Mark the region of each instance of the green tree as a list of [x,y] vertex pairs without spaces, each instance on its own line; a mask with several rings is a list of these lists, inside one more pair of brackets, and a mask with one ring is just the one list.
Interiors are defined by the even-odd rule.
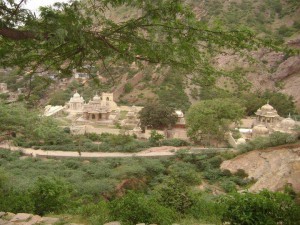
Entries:
[[265,102],[269,101],[269,104],[273,106],[277,111],[279,115],[285,117],[296,112],[296,109],[294,101],[292,96],[287,95],[282,93],[266,91],[262,96],[265,100]]
[[15,136],[20,134],[25,136],[32,132],[34,125],[38,120],[38,116],[36,112],[27,110],[26,108],[19,104],[14,105],[10,105],[2,104],[0,102],[0,135],[3,137],[9,138],[9,136]]
[[[188,70],[197,70],[201,72],[202,76],[206,76],[207,72],[211,75],[215,69],[208,63],[212,52],[223,52],[227,49],[231,49],[237,52],[254,49],[263,46],[274,48],[273,42],[260,40],[253,32],[244,28],[237,28],[230,30],[222,28],[219,24],[211,25],[203,20],[198,20],[190,7],[179,0],[114,0],[79,1],[73,0],[68,3],[56,3],[55,7],[41,7],[39,17],[24,8],[26,1],[3,0],[0,4],[0,11],[1,15],[0,22],[0,65],[11,66],[17,65],[22,69],[31,69],[28,78],[30,82],[35,73],[52,69],[56,71],[61,71],[60,77],[70,76],[73,68],[81,69],[86,65],[94,65],[101,62],[105,68],[109,63],[143,61],[165,65],[171,65]],[[110,17],[111,12],[118,14],[118,18]],[[121,13],[122,6],[126,11],[125,15]]]
[[160,103],[154,102],[150,103],[148,103],[139,113],[140,123],[141,121],[141,127],[144,128],[147,126],[154,129],[158,129],[169,128],[175,125],[175,124],[177,120],[177,116],[175,113],[174,109],[166,106]]
[[49,145],[66,143],[70,143],[70,135],[63,131],[63,129],[59,127],[58,123],[52,118],[43,117],[39,116],[37,111],[29,110],[22,105],[18,104],[5,105],[0,103],[0,138],[5,139],[13,138],[16,144],[22,145],[26,143],[30,145],[49,144]]
[[188,133],[189,137],[196,141],[208,141],[209,144],[212,138],[220,139],[224,137],[224,133],[229,130],[229,125],[234,122],[237,123],[244,115],[244,109],[241,105],[237,103],[235,99],[215,99],[209,100],[202,101],[192,106],[189,110],[187,114],[186,118],[188,129]]

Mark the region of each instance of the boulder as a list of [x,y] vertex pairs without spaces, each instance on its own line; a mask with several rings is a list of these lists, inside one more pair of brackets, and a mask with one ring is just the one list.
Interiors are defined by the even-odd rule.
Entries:
[[13,222],[17,222],[28,221],[33,215],[31,214],[23,213],[19,213],[17,214],[9,221]]
[[106,223],[103,225],[121,225],[121,223],[117,221],[113,221],[113,222]]
[[59,218],[47,217],[42,217],[40,221],[40,223],[47,225],[49,224],[53,224],[59,221]]

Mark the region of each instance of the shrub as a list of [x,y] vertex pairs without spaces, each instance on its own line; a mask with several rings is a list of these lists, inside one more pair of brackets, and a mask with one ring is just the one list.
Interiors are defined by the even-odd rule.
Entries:
[[248,177],[248,174],[242,169],[238,169],[237,172],[236,172],[233,174],[242,178],[244,178]]
[[300,223],[300,209],[291,198],[287,195],[283,193],[273,193],[269,191],[265,190],[257,194],[251,193],[235,193],[230,195],[222,196],[220,199],[220,201],[226,208],[223,215],[223,222],[230,222],[230,224],[235,225],[242,224],[246,225],[259,224],[263,225],[266,224],[273,224],[275,225],[279,223],[295,225]]
[[175,221],[176,213],[170,209],[167,208],[159,204],[155,199],[148,197],[143,194],[136,193],[130,192],[124,196],[111,202],[110,207],[111,212],[114,219],[130,224],[135,224],[143,222],[149,224],[151,223],[154,224],[168,225]]
[[76,214],[78,214],[84,217],[84,218],[88,218],[89,224],[93,225],[97,225],[106,223],[110,221],[110,213],[108,203],[107,203],[103,200],[101,200],[96,203],[93,203],[91,202],[87,204],[83,204],[76,210]]
[[178,212],[183,214],[187,212],[191,207],[193,205],[194,201],[193,197],[187,185],[179,179],[174,179],[167,178],[161,185],[156,187],[155,193],[157,201],[164,206],[172,209]]
[[175,139],[165,139],[161,141],[161,145],[170,146],[178,147],[183,146],[187,146],[190,144],[186,141],[181,139],[173,138]]
[[71,190],[68,184],[62,181],[55,178],[43,177],[39,177],[36,182],[35,182],[30,194],[34,205],[35,211],[34,213],[41,215],[52,212],[60,212],[66,208],[70,200],[70,192]]
[[228,193],[233,192],[235,192],[237,190],[236,187],[235,183],[233,181],[227,180],[223,180],[225,181],[221,182],[221,186],[224,190],[224,191]]
[[206,223],[221,224],[221,215],[223,214],[224,208],[224,207],[209,196],[204,194],[202,194],[195,199],[195,203],[192,206],[188,212],[190,214],[196,219]]
[[213,183],[220,179],[223,175],[224,177],[224,175],[220,169],[206,169],[203,173],[203,177],[209,181],[211,183]]
[[293,135],[285,133],[277,132],[275,132],[271,134],[267,137],[258,137],[252,140],[247,143],[239,145],[238,148],[241,152],[246,152],[257,149],[262,149],[275,146],[282,145],[290,143],[293,143],[297,141],[297,137]]
[[28,191],[24,191],[24,190],[20,192],[18,191],[11,190],[5,193],[6,194],[0,192],[0,205],[1,211],[16,213],[23,212],[27,212],[29,213],[34,212],[34,204],[32,199],[31,196]]

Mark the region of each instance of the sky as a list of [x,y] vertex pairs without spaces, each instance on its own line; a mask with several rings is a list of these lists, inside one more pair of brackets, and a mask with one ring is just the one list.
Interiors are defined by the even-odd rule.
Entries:
[[68,2],[68,0],[27,0],[27,3],[24,8],[26,8],[34,11],[37,12],[38,8],[41,6],[46,6],[51,5],[56,2]]

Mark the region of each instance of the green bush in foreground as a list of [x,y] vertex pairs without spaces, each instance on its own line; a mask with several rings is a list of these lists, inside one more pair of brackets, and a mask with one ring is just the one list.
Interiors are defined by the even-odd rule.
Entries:
[[296,225],[300,224],[300,207],[295,204],[291,197],[286,194],[277,192],[271,192],[267,190],[263,190],[257,194],[248,192],[244,193],[235,193],[221,197],[220,201],[226,208],[223,215],[223,222],[230,222],[231,225],[270,225],[283,224]]
[[67,206],[70,201],[70,187],[64,182],[60,180],[54,178],[44,177],[39,177],[35,183],[31,191],[31,197],[35,208],[34,212],[40,215],[44,215],[45,213],[54,212],[59,212],[67,207]]
[[146,194],[142,194],[130,192],[121,198],[113,201],[110,206],[111,212],[114,218],[123,222],[126,224],[130,224],[147,223],[147,224],[152,223],[163,225],[168,225],[173,223],[176,219],[176,213],[172,210],[159,204],[155,199],[145,195]]

